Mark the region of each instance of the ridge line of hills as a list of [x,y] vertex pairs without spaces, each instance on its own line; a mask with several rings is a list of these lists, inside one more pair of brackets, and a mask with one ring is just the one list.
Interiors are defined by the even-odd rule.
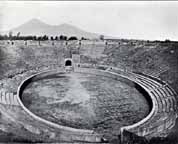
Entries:
[[[57,36],[62,35],[71,36],[75,36],[79,38],[83,37],[91,39],[94,39],[99,38],[100,34],[93,33],[85,31],[77,27],[70,24],[65,23],[58,25],[53,25],[47,24],[38,19],[32,19],[15,28],[11,29],[8,31],[2,32],[8,34],[10,30],[11,31],[13,32],[13,35],[16,35],[19,31],[20,33],[20,35],[26,36],[31,35],[42,36],[40,35]],[[109,38],[111,38],[110,36]]]

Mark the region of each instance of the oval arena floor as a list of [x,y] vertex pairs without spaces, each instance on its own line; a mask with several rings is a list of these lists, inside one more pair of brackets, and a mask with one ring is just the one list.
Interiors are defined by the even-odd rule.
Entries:
[[118,130],[121,126],[130,125],[137,122],[145,117],[149,112],[149,106],[147,101],[143,95],[135,88],[133,83],[129,83],[125,81],[121,78],[117,80],[107,77],[97,75],[77,73],[74,72],[69,74],[54,74],[43,79],[38,80],[33,82],[28,85],[24,91],[22,96],[22,100],[25,106],[31,111],[35,114],[45,119],[58,124],[75,128],[90,129],[94,130],[98,133],[103,134],[106,138],[113,139],[117,138],[118,134]]

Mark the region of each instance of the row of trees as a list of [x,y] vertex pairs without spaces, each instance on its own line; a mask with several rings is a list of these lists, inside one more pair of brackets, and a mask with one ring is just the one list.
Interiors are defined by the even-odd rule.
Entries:
[[[12,36],[10,37],[6,35],[0,35],[0,40],[35,40],[39,41],[52,40],[52,41],[55,40],[78,40],[78,38],[74,36],[69,37],[69,38],[66,36],[60,35],[62,36],[57,37],[59,36],[52,37],[54,36],[48,37],[47,35],[41,36],[17,36],[19,37],[15,36]],[[82,37],[81,40],[88,40],[86,38]]]
[[[77,40],[79,39],[75,36],[68,37],[64,35],[56,36],[50,36],[50,37],[46,35],[40,36],[30,36],[32,35],[28,36],[21,36],[19,31],[16,35],[13,36],[13,33],[11,32],[10,31],[8,35],[0,35],[0,40],[35,40],[39,41],[52,40],[52,41],[55,40]],[[87,40],[87,38],[82,37],[81,40]]]

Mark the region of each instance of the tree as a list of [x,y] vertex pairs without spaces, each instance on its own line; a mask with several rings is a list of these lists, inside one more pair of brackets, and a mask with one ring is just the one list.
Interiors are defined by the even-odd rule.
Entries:
[[104,40],[104,35],[100,35],[99,39],[102,40]]
[[9,38],[11,39],[13,35],[13,32],[11,31],[9,31]]
[[8,36],[6,35],[0,35],[0,40],[8,40]]
[[50,39],[51,39],[52,42],[54,39],[52,35]]
[[63,35],[60,35],[59,38],[61,40],[63,40]]
[[60,40],[67,40],[67,36],[61,35],[59,37]]
[[34,36],[33,35],[32,40],[37,40],[37,38],[38,37]]
[[81,40],[89,40],[87,38],[83,37],[81,37]]
[[167,39],[165,39],[166,44],[167,43],[171,42],[171,40]]
[[43,41],[48,40],[48,36],[46,35],[45,34],[42,38]]
[[55,38],[56,42],[58,39],[57,35]]
[[70,36],[68,40],[77,40],[79,39],[75,36],[71,36],[71,38]]
[[19,38],[20,34],[20,32],[17,33],[17,38]]
[[66,40],[69,38],[66,36],[64,36],[63,39]]

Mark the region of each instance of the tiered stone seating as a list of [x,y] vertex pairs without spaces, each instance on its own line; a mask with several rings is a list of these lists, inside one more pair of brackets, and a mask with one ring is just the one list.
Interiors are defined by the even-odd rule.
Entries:
[[147,82],[142,81],[138,81],[137,79],[137,84],[143,85],[141,86],[151,91],[152,89],[153,88],[149,86]]
[[[157,99],[158,100],[160,101],[158,102],[163,104],[163,107],[162,108],[166,107],[166,106],[170,108],[171,109],[172,109],[176,110],[175,105],[176,107],[176,102],[174,97],[175,93],[174,91],[173,93],[173,89],[172,91],[168,86],[162,85],[160,85],[160,83],[156,82],[154,84],[155,88],[156,88],[158,89],[153,89],[153,94],[154,92],[156,93],[155,96]],[[168,99],[168,103],[167,100],[165,99],[164,101],[164,97],[165,98],[168,97],[172,97]],[[150,80],[152,83],[153,81],[154,80]],[[151,82],[149,82],[148,86],[150,83]],[[148,80],[146,81],[144,82],[147,82]],[[158,85],[156,85],[157,83],[158,83]],[[144,80],[146,79],[145,77]],[[168,104],[166,105],[167,102]],[[143,80],[143,77],[142,78]],[[160,106],[161,108],[161,105]]]
[[173,91],[171,92],[175,95],[177,95],[177,94],[173,88],[168,85],[166,86],[168,87],[170,91]]
[[175,101],[174,99],[174,95],[166,85],[166,87],[164,86],[160,87],[157,88],[152,90],[152,92],[154,95],[156,99],[157,97],[158,105],[162,103],[163,106],[160,105],[160,108],[161,106],[163,110],[165,106],[167,112],[168,112],[172,109],[176,109],[173,107],[176,105],[174,101]]
[[134,72],[134,74],[139,74],[139,76],[144,76],[142,77],[148,78],[153,81],[159,83],[157,84],[165,85],[166,83],[158,78],[151,75],[145,74],[147,73]]
[[[152,137],[150,136],[154,136],[159,133],[157,132],[163,133],[163,131],[167,131],[165,130],[174,126],[174,124],[173,126],[174,121],[165,122],[167,121],[171,118],[170,113],[172,111],[174,111],[174,113],[177,109],[176,102],[174,97],[174,93],[166,86],[158,86],[154,88],[149,85],[150,83],[147,86],[148,90],[152,89],[151,90],[152,95],[153,94],[157,101],[158,107],[157,113],[154,114],[156,115],[152,117],[152,121],[150,118],[147,122],[147,125],[145,122],[144,127],[148,127],[149,130],[149,133],[142,136]],[[165,117],[164,113],[168,115],[169,116]],[[161,124],[163,128],[161,130]],[[145,81],[144,84],[148,82],[146,81]],[[169,126],[164,126],[165,124]],[[150,130],[149,128],[150,126],[151,128]],[[152,126],[155,125],[154,127]],[[175,114],[176,116],[176,113]],[[166,120],[163,120],[164,119]],[[168,123],[170,124],[167,124]]]
[[[164,82],[160,81],[145,75],[142,75],[119,69],[113,67],[109,67],[102,65],[101,66],[89,64],[80,64],[80,67],[85,68],[81,70],[84,71],[90,71],[94,73],[101,73],[106,76],[113,73],[112,77],[117,79],[119,75],[120,76],[127,78],[135,83],[139,85],[149,94],[153,104],[152,107],[151,111],[148,116],[139,122],[135,124],[128,126],[121,127],[120,131],[121,133],[121,140],[123,136],[124,138],[123,131],[125,130],[133,133],[139,136],[143,136],[147,138],[149,138],[157,136],[166,136],[168,131],[169,130],[174,126],[177,116],[177,102],[175,98],[176,93],[175,92],[171,87]],[[1,92],[0,103],[9,104],[18,104],[17,98],[13,95],[5,92]],[[90,137],[95,137],[92,133]],[[84,139],[88,138],[85,134]],[[114,108],[112,104],[110,109]],[[105,108],[102,106],[101,104],[101,108]],[[80,135],[80,140],[82,139]],[[98,71],[95,69],[99,69]],[[77,70],[80,71],[81,69]],[[110,93],[107,94],[110,95]],[[91,68],[89,69],[86,68]],[[41,118],[36,118],[39,119]]]
[[[153,136],[160,135],[164,135],[168,134],[166,132],[174,126],[177,115],[176,110],[177,112],[177,103],[175,97],[176,94],[174,90],[168,85],[164,82],[161,82],[155,78],[152,79],[152,76],[142,75],[129,72],[125,72],[126,74],[125,75],[132,78],[133,81],[143,87],[148,93],[154,97],[153,102],[154,100],[155,105],[152,109],[152,114],[148,116],[143,120],[137,124],[129,126],[123,127],[121,129],[121,134],[122,136],[122,131],[125,130],[132,132],[140,136],[144,136],[148,138],[155,137]],[[111,68],[113,69],[109,69],[109,71],[120,74],[123,73],[119,69],[115,68]]]
[[166,85],[165,89],[172,97],[174,94],[174,92],[167,86]]
[[160,74],[165,72],[169,70],[169,66],[165,65],[161,66],[163,67],[159,67],[159,70],[153,71],[146,74],[153,76],[154,77],[159,77]]
[[19,106],[19,103],[17,99],[17,96],[12,93],[9,93],[5,91],[1,90],[0,93],[0,103],[3,104],[17,106]]
[[156,81],[144,76],[140,75],[135,74],[137,75],[135,76],[139,78],[139,80],[144,81],[148,81],[150,84],[156,88],[162,86],[162,84]]

